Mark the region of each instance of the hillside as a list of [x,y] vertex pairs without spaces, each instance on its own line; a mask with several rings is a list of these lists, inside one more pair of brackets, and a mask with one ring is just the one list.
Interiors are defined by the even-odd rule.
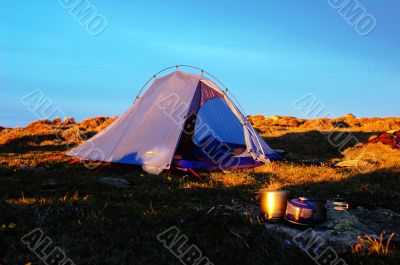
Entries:
[[[342,151],[359,143],[365,143],[372,136],[388,130],[400,129],[400,118],[389,117],[385,118],[357,118],[349,114],[343,117],[332,119],[323,118],[317,119],[306,119],[284,116],[277,116],[265,117],[261,115],[249,116],[250,121],[254,127],[266,140],[271,147],[282,150],[286,152],[285,158],[292,160],[330,161],[343,156]],[[91,137],[99,131],[105,128],[114,121],[117,117],[96,117],[77,122],[72,118],[68,118],[64,121],[57,119],[52,121],[46,120],[39,120],[31,123],[24,128],[6,128],[0,129],[0,147],[10,150],[23,148],[27,150],[41,149],[45,150],[47,146],[56,150],[63,150],[74,146]]]
[[[72,118],[50,121],[46,120],[36,121],[23,128],[0,128],[0,225],[5,225],[0,230],[0,264],[37,264],[38,260],[19,240],[23,235],[38,227],[42,228],[56,244],[67,250],[68,256],[78,264],[168,264],[175,261],[156,238],[159,233],[171,226],[177,226],[215,264],[260,264],[268,260],[270,264],[312,264],[310,260],[297,248],[287,244],[287,240],[275,232],[266,230],[254,215],[258,208],[256,193],[262,187],[270,190],[283,189],[290,191],[292,197],[304,196],[318,198],[342,197],[354,208],[361,206],[365,211],[391,213],[385,216],[377,215],[376,219],[382,219],[381,226],[373,228],[379,231],[397,231],[400,220],[388,210],[400,213],[400,151],[380,143],[366,143],[369,137],[390,129],[400,129],[400,118],[357,118],[350,115],[335,119],[304,119],[274,116],[268,118],[258,115],[248,118],[272,148],[279,149],[287,160],[272,163],[253,169],[236,170],[227,172],[201,172],[202,181],[185,172],[173,171],[169,175],[166,171],[157,176],[144,173],[140,167],[108,163],[98,165],[94,162],[84,163],[63,155],[69,149],[91,137],[114,121],[115,117],[96,117],[77,122]],[[399,264],[399,253],[390,246],[390,256],[367,255],[361,251],[347,252],[342,255],[348,264]],[[100,178],[120,177],[130,183],[127,187],[119,189],[99,182]],[[400,241],[397,234],[394,241]]]

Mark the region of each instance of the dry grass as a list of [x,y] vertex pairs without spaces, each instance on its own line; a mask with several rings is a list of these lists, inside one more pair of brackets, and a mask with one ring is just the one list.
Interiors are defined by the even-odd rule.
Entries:
[[393,238],[395,234],[393,233],[386,239],[384,239],[385,231],[383,231],[380,235],[379,239],[374,238],[369,235],[358,237],[359,244],[358,242],[352,249],[353,253],[364,255],[364,254],[369,255],[388,256],[391,250],[390,245],[390,243]]
[[70,204],[78,202],[86,202],[92,196],[88,195],[80,196],[78,192],[75,192],[71,194],[67,193],[63,195],[58,198],[52,197],[41,197],[37,198],[31,197],[25,197],[23,193],[22,193],[20,198],[12,198],[5,200],[6,204],[10,205],[19,206],[40,205],[42,206],[45,205],[51,205],[58,201],[59,202],[65,204]]
[[79,122],[75,122],[71,117],[62,122],[57,119],[53,121],[45,120],[41,120],[30,123],[26,128],[18,128],[12,129],[8,128],[0,131],[0,145],[10,145],[14,144],[27,145],[43,145],[44,142],[60,145],[68,143],[77,143],[83,140],[82,137],[85,133],[89,133],[94,134],[106,127],[116,119],[115,117],[95,117],[97,118],[92,118]]
[[385,169],[391,168],[397,171],[400,169],[400,151],[392,148],[390,146],[379,143],[374,144],[363,144],[354,146],[347,149],[343,152],[344,156],[344,160],[357,160],[361,162],[360,167],[367,166],[370,170]]
[[281,136],[286,133],[291,132],[305,132],[313,130],[324,131],[338,131],[367,132],[378,132],[396,129],[400,129],[400,118],[395,117],[379,118],[356,118],[350,114],[348,114],[342,117],[333,119],[324,118],[308,119],[310,120],[293,117],[283,116],[277,116],[265,117],[261,115],[257,115],[249,117],[251,122],[254,127],[262,132],[266,136],[270,137],[277,136]]
[[[54,242],[60,242],[73,260],[78,264],[166,264],[179,262],[155,239],[158,233],[173,225],[177,226],[216,264],[259,264],[267,262],[271,264],[311,264],[300,251],[287,246],[278,234],[267,232],[257,220],[249,215],[247,209],[257,205],[256,192],[263,187],[270,190],[288,189],[293,197],[300,196],[330,198],[339,195],[355,206],[382,207],[400,212],[400,151],[381,144],[364,144],[370,136],[386,130],[400,128],[400,118],[356,118],[350,115],[336,119],[315,119],[311,120],[274,116],[268,118],[258,115],[250,118],[256,129],[260,131],[272,148],[284,149],[287,161],[270,163],[260,167],[226,172],[206,172],[200,173],[204,180],[200,181],[186,173],[174,172],[169,176],[164,173],[158,176],[147,174],[137,167],[104,163],[94,170],[89,170],[79,163],[70,164],[73,158],[62,156],[65,151],[92,136],[110,124],[115,118],[99,117],[78,122],[72,119],[34,122],[24,128],[6,129],[0,130],[0,224],[16,223],[16,228],[0,232],[0,264],[15,264],[38,263],[19,242],[21,236],[37,227],[43,227]],[[348,264],[360,264],[361,249],[382,254],[392,251],[387,240],[375,241],[366,237]],[[98,183],[96,179],[109,176],[123,177],[133,185],[129,188],[120,190]],[[349,135],[355,136],[359,143],[347,143],[339,148],[328,141],[329,137],[344,138]],[[398,264],[389,254],[384,260],[385,264]],[[49,183],[55,183],[50,190],[42,188]],[[348,167],[332,166],[344,162]],[[363,264],[371,264],[363,258]]]

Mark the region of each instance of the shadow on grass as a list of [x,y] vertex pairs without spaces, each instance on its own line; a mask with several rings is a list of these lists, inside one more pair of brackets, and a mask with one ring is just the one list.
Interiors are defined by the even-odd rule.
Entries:
[[294,159],[304,159],[317,160],[321,162],[327,161],[336,158],[342,158],[343,156],[340,152],[357,144],[366,142],[370,136],[380,133],[378,132],[360,132],[338,131],[323,132],[321,131],[312,130],[312,131],[293,133],[289,133],[276,137],[266,137],[265,140],[273,149],[282,149],[288,153],[287,157],[289,160]]
[[[17,229],[1,233],[0,250],[0,263],[9,264],[24,264],[28,262],[34,262],[32,253],[20,243],[20,237],[35,228],[41,227],[50,238],[64,249],[72,260],[78,264],[178,264],[179,262],[156,238],[159,233],[171,226],[177,226],[188,238],[190,243],[196,244],[201,250],[203,254],[216,264],[309,264],[313,263],[303,253],[286,242],[279,235],[265,230],[261,224],[251,222],[241,211],[208,211],[220,205],[230,207],[236,204],[257,206],[254,192],[270,178],[274,178],[273,173],[258,173],[247,171],[256,181],[249,184],[240,184],[228,187],[222,182],[208,180],[196,181],[194,177],[184,172],[173,172],[172,177],[168,177],[165,173],[157,176],[147,174],[138,166],[104,163],[92,171],[79,164],[68,165],[62,161],[53,161],[49,168],[41,172],[19,170],[11,172],[4,178],[0,178],[0,223],[17,223]],[[395,210],[399,209],[400,196],[397,190],[398,174],[390,169],[376,171],[366,174],[355,174],[350,178],[341,182],[324,182],[289,185],[283,187],[291,191],[292,196],[325,197],[341,196],[355,204],[364,205],[381,205]],[[303,157],[326,159],[340,157],[340,153],[329,144],[325,134],[315,131],[307,133],[294,133],[274,138],[266,138],[273,148],[280,148]],[[55,204],[12,205],[5,203],[7,198],[20,198],[22,190],[25,197],[36,198],[55,198]],[[101,177],[121,177],[130,181],[131,187],[124,189],[119,189],[96,182]],[[84,195],[89,194],[91,198],[86,201],[73,201],[65,204],[58,199],[74,192]],[[54,193],[43,189],[42,184],[51,180],[57,184]],[[50,151],[59,146],[33,146],[34,150]],[[28,143],[28,139],[20,139],[9,146],[19,148],[18,143]],[[361,139],[367,139],[372,133],[354,133]],[[31,150],[21,146],[21,153]]]
[[[79,144],[74,142],[72,143],[66,143],[66,139],[62,137],[55,134],[46,134],[44,135],[24,136],[13,139],[7,143],[0,145],[0,153],[25,153],[31,151],[44,151],[42,152],[51,151],[65,151],[70,148],[74,147]],[[80,137],[87,140],[96,135],[96,132],[91,131],[89,132],[81,132]],[[52,143],[56,143],[57,141],[61,144],[50,144]],[[42,144],[47,142],[49,144]]]
[[[40,226],[54,242],[62,242],[63,248],[76,263],[100,264],[175,264],[179,262],[156,238],[158,234],[171,226],[177,226],[189,239],[190,244],[196,244],[201,250],[203,254],[216,264],[258,264],[262,263],[277,264],[288,263],[301,257],[305,260],[296,264],[308,264],[307,260],[300,251],[284,245],[279,236],[267,231],[259,224],[251,224],[245,215],[233,212],[220,213],[216,211],[207,213],[212,206],[229,205],[234,201],[248,201],[252,195],[252,186],[246,185],[231,188],[216,184],[212,187],[197,187],[208,181],[197,181],[183,172],[173,172],[173,177],[169,178],[164,173],[157,176],[144,173],[139,167],[123,165],[105,164],[94,171],[90,171],[81,165],[67,166],[52,173],[53,179],[63,182],[56,192],[49,194],[40,189],[40,181],[26,182],[22,177],[15,186],[13,192],[3,193],[2,208],[0,219],[2,223],[16,223],[18,228],[2,238],[1,248],[6,251],[2,258],[5,264],[31,262],[36,260],[28,260],[29,252],[18,240],[22,235]],[[98,183],[97,179],[105,176],[123,177],[131,183],[132,188],[120,189]],[[52,203],[36,203],[28,205],[8,204],[6,198],[20,198],[23,190],[25,198],[44,198]],[[90,193],[90,199],[64,202],[59,200],[67,193],[70,195],[77,191],[81,197]],[[47,181],[48,177],[36,176],[42,181]],[[195,186],[187,189],[186,184]],[[2,193],[7,187],[0,187]]]
[[[303,253],[274,232],[265,230],[263,225],[251,220],[240,211],[218,211],[218,206],[231,207],[237,204],[257,206],[254,191],[258,189],[258,183],[265,181],[274,174],[249,173],[258,181],[250,184],[244,184],[228,187],[220,183],[209,180],[199,181],[184,172],[174,172],[170,178],[164,173],[157,176],[144,173],[140,167],[127,165],[105,163],[92,171],[79,164],[62,166],[62,162],[57,162],[51,174],[30,176],[25,172],[18,172],[14,178],[15,185],[0,185],[2,197],[2,209],[0,213],[0,223],[17,223],[17,229],[1,236],[0,249],[7,251],[2,255],[4,264],[16,264],[37,261],[29,259],[29,250],[20,243],[19,238],[36,227],[41,227],[50,238],[64,249],[75,263],[84,264],[178,264],[179,262],[156,238],[159,233],[172,226],[177,226],[188,238],[188,244],[196,244],[205,256],[215,264],[309,264],[313,263]],[[376,194],[370,190],[360,190],[356,197],[376,199],[389,199],[389,187],[396,179],[392,171],[378,171],[367,174],[359,174],[341,183],[309,183],[286,187],[294,196],[303,195],[320,197],[341,194],[347,199],[351,199],[346,192],[352,192],[364,184],[370,183],[378,191],[386,188],[387,193]],[[15,205],[4,203],[7,198],[21,198],[21,190],[27,198],[38,197],[55,198],[53,204]],[[122,189],[98,183],[97,178],[106,177],[123,177],[131,183],[131,187]],[[41,183],[51,178],[60,184],[54,194],[41,190]],[[81,197],[89,193],[89,200],[59,201],[66,193],[70,195],[77,191]],[[213,207],[217,207],[214,211],[208,212]]]
[[296,197],[301,196],[327,198],[333,198],[337,196],[342,197],[354,206],[375,207],[381,207],[390,209],[400,213],[400,194],[398,190],[399,172],[393,169],[380,169],[369,173],[356,173],[352,176],[339,182],[331,182],[327,181],[317,182],[312,182],[301,184],[284,186],[284,188],[290,190],[292,195]]
[[6,144],[0,145],[0,153],[25,153],[31,151],[62,151],[66,150],[67,146],[65,145],[57,145],[53,144],[39,145],[44,142],[50,141],[54,142],[57,140],[57,136],[54,134],[46,134],[48,135],[32,136],[25,136],[13,139]]

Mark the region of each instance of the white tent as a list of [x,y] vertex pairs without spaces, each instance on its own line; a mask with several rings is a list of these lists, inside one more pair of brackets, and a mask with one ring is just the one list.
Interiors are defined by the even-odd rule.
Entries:
[[248,120],[239,110],[223,90],[218,87],[213,81],[202,76],[177,70],[169,74],[155,79],[144,94],[120,117],[112,124],[89,140],[70,151],[68,155],[84,159],[142,165],[145,170],[155,173],[174,167],[178,168],[219,169],[254,166],[259,165],[271,159],[279,159],[279,157],[264,141],[255,131]]

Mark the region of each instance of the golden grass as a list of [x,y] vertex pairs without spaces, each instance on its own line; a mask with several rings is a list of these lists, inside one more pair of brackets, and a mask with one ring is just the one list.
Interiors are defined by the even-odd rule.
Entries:
[[19,206],[40,205],[51,205],[58,201],[59,202],[63,204],[71,204],[75,202],[84,202],[88,201],[91,197],[92,196],[88,194],[81,196],[80,196],[78,192],[75,192],[71,194],[67,193],[64,195],[58,198],[58,199],[54,197],[42,197],[38,198],[30,197],[25,197],[23,193],[22,193],[20,198],[13,198],[5,200],[5,202],[9,205]]
[[255,183],[256,181],[253,176],[250,175],[246,172],[235,171],[231,171],[227,173],[221,172],[215,172],[211,173],[209,177],[211,181],[215,184],[220,185],[224,187],[233,187],[251,185]]
[[358,237],[358,243],[352,248],[352,252],[355,253],[363,255],[364,254],[370,255],[375,254],[379,256],[387,256],[390,252],[390,244],[395,234],[393,233],[390,235],[388,239],[384,239],[385,231],[383,231],[380,235],[379,239],[377,239],[368,235]]
[[325,166],[306,166],[298,164],[286,164],[278,163],[272,162],[274,163],[267,164],[254,169],[254,172],[261,174],[268,174],[270,177],[263,187],[269,190],[277,190],[285,187],[286,186],[300,185],[309,183],[328,182],[339,182],[346,178],[345,174],[343,174],[333,168]]
[[362,144],[351,147],[343,151],[344,156],[344,160],[358,160],[360,164],[359,167],[367,167],[371,170],[375,170],[379,169],[388,168],[400,169],[400,151],[392,148],[390,146],[379,143],[374,144],[371,143],[367,144]]
[[326,118],[304,119],[287,116],[277,116],[265,117],[261,115],[250,116],[249,119],[254,127],[263,133],[263,136],[280,136],[288,132],[305,132],[313,130],[324,131],[348,131],[361,132],[384,131],[396,129],[400,129],[400,118],[395,117],[379,118],[356,118],[349,114],[342,117],[331,119]]
[[46,137],[50,137],[54,144],[55,139],[59,140],[62,143],[81,142],[82,140],[80,133],[93,132],[95,133],[103,129],[113,122],[117,118],[113,117],[96,117],[81,121],[76,123],[69,118],[62,122],[56,120],[52,121],[46,120],[40,120],[30,123],[27,127],[23,128],[5,129],[0,131],[0,145],[11,144],[13,141],[28,142],[32,145],[39,145],[44,141],[49,141]]

